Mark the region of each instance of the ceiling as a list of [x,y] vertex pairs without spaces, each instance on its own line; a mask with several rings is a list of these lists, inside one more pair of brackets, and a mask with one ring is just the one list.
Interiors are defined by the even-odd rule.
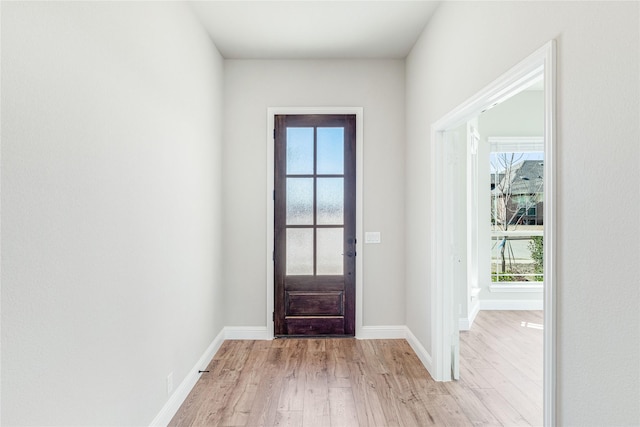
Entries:
[[412,0],[376,1],[359,0],[355,1],[333,0],[312,1],[302,0],[276,1],[193,1],[191,5],[223,56],[228,59],[300,59],[323,58],[405,58],[438,6],[439,1]]

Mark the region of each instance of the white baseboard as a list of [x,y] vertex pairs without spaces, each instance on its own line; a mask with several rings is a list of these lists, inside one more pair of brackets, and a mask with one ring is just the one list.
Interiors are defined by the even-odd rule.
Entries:
[[407,335],[407,327],[403,325],[388,325],[386,326],[363,326],[355,338],[359,339],[405,339]]
[[543,300],[486,300],[482,299],[484,300],[480,300],[480,310],[543,310]]
[[254,327],[250,326],[228,326],[224,328],[225,335],[225,339],[230,340],[269,340],[273,338],[268,332],[266,326],[258,326]]
[[480,310],[480,302],[476,299],[472,308],[471,313],[469,317],[469,327],[471,327]]
[[477,301],[472,307],[471,311],[468,317],[459,319],[459,330],[462,331],[466,331],[470,330],[473,323],[480,309],[480,305]]
[[406,339],[420,360],[432,377],[434,377],[433,370],[432,359],[430,355],[410,330],[411,329],[406,328]]
[[150,426],[167,426],[182,404],[186,399],[200,377],[200,373],[198,371],[206,368],[215,354],[221,346],[225,338],[225,328],[223,328],[208,347],[193,368],[189,372],[185,378],[175,390],[158,414],[151,423]]
[[435,378],[433,374],[433,362],[429,353],[420,342],[409,328],[406,328],[407,333],[406,337],[407,341],[420,360],[431,376]]

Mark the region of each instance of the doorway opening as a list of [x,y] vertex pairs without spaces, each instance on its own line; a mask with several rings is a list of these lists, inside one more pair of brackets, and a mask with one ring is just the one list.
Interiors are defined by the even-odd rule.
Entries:
[[[481,196],[476,201],[476,212],[473,216],[474,197],[471,191],[465,200],[460,200],[460,193],[467,195],[464,186],[456,188],[456,183],[465,182],[455,175],[465,161],[456,151],[456,130],[463,127],[470,137],[461,139],[472,151],[478,123],[473,121],[482,113],[500,104],[529,87],[537,80],[543,80],[544,116],[543,142],[544,162],[540,166],[544,179],[541,200],[544,206],[544,219],[541,225],[544,242],[542,282],[544,317],[544,370],[543,387],[544,425],[553,425],[555,418],[555,205],[554,153],[555,149],[555,42],[551,41],[507,72],[486,88],[432,125],[431,166],[432,214],[432,274],[431,278],[432,374],[438,380],[446,382],[458,376],[459,344],[460,283],[464,284],[466,302],[477,296],[479,271],[484,265],[478,260],[463,264],[464,257],[483,252],[479,248],[483,244],[479,235],[467,234],[467,230],[480,229],[476,223]],[[537,205],[517,206],[516,217],[524,206],[521,217],[535,222],[534,209]],[[508,241],[511,233],[503,230],[495,234],[502,234],[503,241]],[[496,272],[495,278],[510,277],[505,271]],[[470,162],[470,167],[478,169],[478,164]],[[472,181],[468,184],[471,189],[478,183]],[[539,277],[534,271],[529,277]]]

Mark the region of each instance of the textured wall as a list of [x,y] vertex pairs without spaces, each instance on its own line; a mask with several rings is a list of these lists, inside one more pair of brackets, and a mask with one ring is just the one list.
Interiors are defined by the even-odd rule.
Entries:
[[552,38],[558,43],[557,224],[557,286],[558,424],[568,426],[640,424],[640,373],[639,262],[640,258],[638,208],[640,201],[638,162],[640,157],[639,100],[639,2],[445,2],[438,10],[407,59],[407,183],[406,192],[407,264],[406,278],[407,324],[426,347],[430,349],[428,249],[429,199],[429,172],[423,166],[429,162],[429,126]]
[[220,262],[221,135],[222,59],[186,5],[178,3],[54,2],[2,3],[2,425],[148,425],[167,400],[166,376],[171,372],[176,387],[223,327]]
[[234,307],[226,313],[228,325],[260,326],[265,324],[266,294],[266,241],[266,220],[267,114],[267,107],[338,107],[343,106],[364,107],[364,230],[382,232],[382,245],[359,245],[358,255],[363,257],[363,322],[365,326],[382,325],[404,325],[404,261],[403,256],[404,156],[404,62],[397,60],[338,60],[268,61],[226,60],[224,177],[225,277],[227,307]]

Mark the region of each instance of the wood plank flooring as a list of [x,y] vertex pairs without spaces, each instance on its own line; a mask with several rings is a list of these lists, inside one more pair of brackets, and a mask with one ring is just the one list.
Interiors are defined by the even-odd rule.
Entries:
[[373,427],[398,426],[497,426],[542,425],[542,311],[481,311],[470,332],[461,332],[460,380],[446,383],[434,382],[409,345],[405,340],[305,339],[279,339],[271,341],[225,341],[196,385],[171,422],[169,426],[303,426],[334,427],[369,426]]

